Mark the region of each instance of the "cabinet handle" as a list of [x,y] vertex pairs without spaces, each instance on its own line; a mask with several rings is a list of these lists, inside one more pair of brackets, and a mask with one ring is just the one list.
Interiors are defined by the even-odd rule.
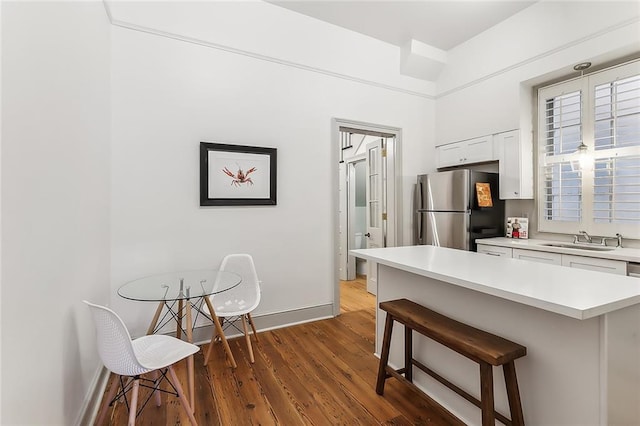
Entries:
[[500,257],[500,254],[489,252],[484,253],[488,255]]
[[517,195],[518,195],[518,191],[514,191],[514,194]]

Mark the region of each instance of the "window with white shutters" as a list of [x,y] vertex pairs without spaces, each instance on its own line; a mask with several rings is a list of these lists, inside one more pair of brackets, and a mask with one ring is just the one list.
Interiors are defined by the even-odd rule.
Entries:
[[[539,89],[538,94],[538,192],[539,230],[545,232],[577,233],[581,229],[595,235],[612,235],[620,233],[629,238],[640,238],[640,60],[585,76]],[[579,162],[578,147],[582,144],[586,145],[588,162]]]

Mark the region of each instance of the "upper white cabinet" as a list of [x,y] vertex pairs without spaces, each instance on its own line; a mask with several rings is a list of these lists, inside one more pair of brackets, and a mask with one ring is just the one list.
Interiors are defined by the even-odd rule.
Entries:
[[499,164],[500,186],[499,191],[501,199],[533,199],[533,174],[532,141],[530,136],[520,138],[520,129],[502,133],[494,135],[494,147],[497,152]]
[[533,199],[533,162],[532,139],[530,133],[521,138],[521,130],[514,130],[438,146],[436,148],[436,165],[438,169],[492,161],[498,160],[500,189],[499,194],[500,199]]
[[492,161],[496,160],[494,149],[493,135],[481,137],[439,146],[436,148],[437,164],[437,168],[442,168],[477,163]]

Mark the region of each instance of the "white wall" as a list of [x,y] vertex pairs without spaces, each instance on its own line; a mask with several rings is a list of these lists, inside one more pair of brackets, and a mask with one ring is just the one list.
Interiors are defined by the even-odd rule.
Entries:
[[522,90],[563,75],[578,75],[572,68],[577,62],[590,61],[596,65],[638,51],[640,12],[639,2],[577,2],[539,2],[499,24],[451,50],[448,55],[448,62],[439,79],[436,107],[436,138],[439,143],[451,142],[521,127],[521,103],[531,101],[523,98],[531,90]]
[[2,411],[1,424],[75,424],[101,367],[95,347],[93,326],[82,298],[106,304],[109,297],[109,138],[109,24],[101,3],[16,3],[2,2],[2,159],[1,167],[2,269]]
[[[214,47],[215,39],[202,44],[115,26],[112,32],[112,160],[112,302],[135,334],[143,334],[155,307],[120,299],[115,290],[128,280],[158,272],[194,268],[216,267],[227,252],[247,252],[253,255],[263,283],[263,297],[255,316],[332,304],[334,284],[334,219],[338,207],[332,203],[337,186],[338,149],[331,143],[331,120],[336,117],[402,128],[405,157],[403,169],[408,184],[404,200],[409,201],[414,176],[426,167],[426,148],[432,146],[433,100],[352,80]],[[199,171],[198,142],[207,141],[278,148],[278,205],[271,207],[199,207]],[[327,42],[323,48],[343,54],[338,43]],[[282,30],[287,20],[261,24]],[[405,234],[409,237],[410,211],[405,211]],[[384,59],[374,48],[368,53],[379,60]]]

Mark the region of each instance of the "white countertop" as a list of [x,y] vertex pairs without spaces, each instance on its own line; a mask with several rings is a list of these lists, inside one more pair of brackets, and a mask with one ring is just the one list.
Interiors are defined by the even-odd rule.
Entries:
[[532,239],[516,239],[501,237],[489,238],[476,240],[476,244],[482,244],[494,246],[532,250],[576,255],[588,257],[616,260],[631,262],[640,262],[640,249],[632,248],[614,248],[613,250],[605,251],[586,250],[577,248],[553,247],[542,245],[552,243],[561,243],[570,244],[566,242],[548,240]]
[[431,278],[505,299],[577,319],[588,319],[640,303],[640,279],[630,277],[508,258],[487,256],[473,252],[425,245],[370,249],[350,250],[351,255],[419,275]]

